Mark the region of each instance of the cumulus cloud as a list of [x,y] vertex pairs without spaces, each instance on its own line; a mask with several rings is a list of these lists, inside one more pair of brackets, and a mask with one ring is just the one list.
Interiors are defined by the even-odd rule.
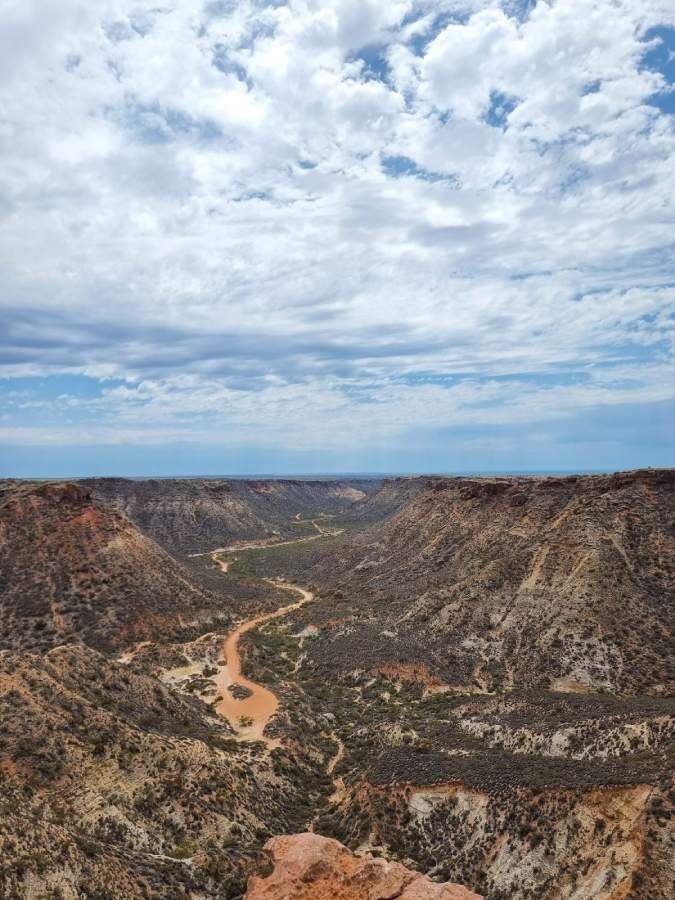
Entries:
[[0,266],[3,274],[0,406],[5,442],[16,445],[191,441],[296,445],[311,450],[395,442],[418,429],[453,430],[472,447],[468,429],[541,428],[588,410],[673,401],[673,205],[675,183],[671,74],[658,47],[675,48],[675,13],[661,0],[579,0],[536,3],[439,0],[292,0],[287,2],[175,0],[156,6],[132,0],[4,3],[0,44],[0,150]]

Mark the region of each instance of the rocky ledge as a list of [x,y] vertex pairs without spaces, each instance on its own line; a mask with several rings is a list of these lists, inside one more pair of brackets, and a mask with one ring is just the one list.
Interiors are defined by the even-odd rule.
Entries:
[[412,871],[400,864],[369,856],[356,856],[338,841],[311,833],[273,837],[264,847],[274,869],[267,877],[254,876],[249,882],[245,900],[333,900],[338,897],[342,900],[436,900],[483,900],[480,896],[456,884],[432,882],[428,877]]

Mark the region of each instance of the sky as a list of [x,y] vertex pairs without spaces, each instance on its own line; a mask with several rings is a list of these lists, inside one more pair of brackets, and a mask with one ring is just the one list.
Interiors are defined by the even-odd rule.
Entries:
[[590,470],[673,465],[675,458],[675,4],[670,0],[288,0],[96,0],[0,0],[0,476],[33,476],[548,470]]

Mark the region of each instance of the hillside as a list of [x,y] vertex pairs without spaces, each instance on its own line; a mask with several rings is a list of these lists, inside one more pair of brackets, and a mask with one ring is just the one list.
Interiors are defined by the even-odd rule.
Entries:
[[0,583],[3,592],[0,607],[0,648],[40,650],[75,639],[104,649],[181,629],[207,608],[217,611],[223,601],[195,586],[187,570],[136,528],[125,516],[95,502],[88,487],[69,483],[24,484],[7,482],[0,493]]
[[338,629],[316,649],[316,664],[330,670],[333,660],[348,661],[358,654],[369,665],[420,665],[430,677],[459,688],[490,690],[529,686],[550,686],[560,690],[610,689],[619,691],[661,693],[672,688],[672,624],[675,601],[675,472],[668,470],[563,478],[433,479],[385,522],[343,537],[329,547],[319,547],[305,562],[306,576],[335,590],[329,614],[354,619],[346,636]]
[[126,514],[141,530],[173,553],[182,554],[203,552],[241,540],[299,536],[312,528],[307,519],[324,515],[352,515],[379,486],[378,480],[331,481],[311,480],[178,479],[142,480],[103,478],[83,480],[81,484],[91,489],[95,499]]
[[302,829],[324,788],[321,775],[299,756],[288,756],[283,765],[254,746],[231,741],[229,727],[206,704],[173,691],[155,680],[83,646],[61,646],[43,655],[0,652],[0,855],[0,894],[3,898],[52,897],[122,898],[199,896],[240,897],[262,844],[271,834]]

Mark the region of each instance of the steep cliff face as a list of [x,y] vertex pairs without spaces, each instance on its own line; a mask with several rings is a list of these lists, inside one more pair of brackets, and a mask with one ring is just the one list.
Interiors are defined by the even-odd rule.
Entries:
[[144,532],[170,551],[181,554],[205,551],[243,539],[257,539],[278,536],[294,537],[303,534],[304,520],[312,516],[346,514],[359,507],[379,486],[379,482],[368,480],[340,481],[174,479],[152,480],[111,479],[88,479],[80,483],[90,488],[97,499],[124,513]]
[[0,497],[0,582],[3,591],[0,606],[0,648],[40,649],[79,638],[92,645],[110,648],[147,637],[167,634],[191,620],[201,609],[218,607],[217,599],[194,586],[186,570],[155,543],[145,536],[124,516],[95,502],[88,487],[73,483],[17,484],[5,485]]
[[623,898],[667,900],[675,873],[669,851],[669,801],[659,789],[645,784],[575,788],[560,786],[540,790],[524,787],[502,791],[480,790],[458,782],[425,786],[376,786],[364,783],[333,817],[332,833],[351,847],[360,845],[359,822],[368,821],[367,842],[386,856],[394,854],[415,862],[415,866],[438,877],[466,883],[495,900],[535,897],[550,900],[619,900]]
[[438,477],[416,476],[390,477],[384,479],[378,485],[377,490],[372,491],[365,500],[358,504],[355,512],[360,522],[364,523],[381,521],[388,518],[397,512],[405,505],[411,502],[422,493],[437,483]]
[[312,574],[330,583],[349,599],[352,611],[374,623],[361,625],[369,663],[424,663],[432,674],[450,685],[484,689],[546,684],[560,690],[612,689],[621,691],[662,692],[669,677],[667,668],[675,594],[673,563],[675,556],[675,473],[671,470],[559,479],[516,478],[427,480],[425,488],[385,522],[343,540],[339,553],[325,548]]
[[338,897],[342,900],[385,900],[390,897],[405,900],[482,900],[479,896],[456,884],[438,883],[397,863],[389,862],[369,855],[357,857],[335,840],[310,833],[275,837],[267,843],[265,849],[273,868],[267,877],[254,877],[249,883],[245,900],[331,900]]

